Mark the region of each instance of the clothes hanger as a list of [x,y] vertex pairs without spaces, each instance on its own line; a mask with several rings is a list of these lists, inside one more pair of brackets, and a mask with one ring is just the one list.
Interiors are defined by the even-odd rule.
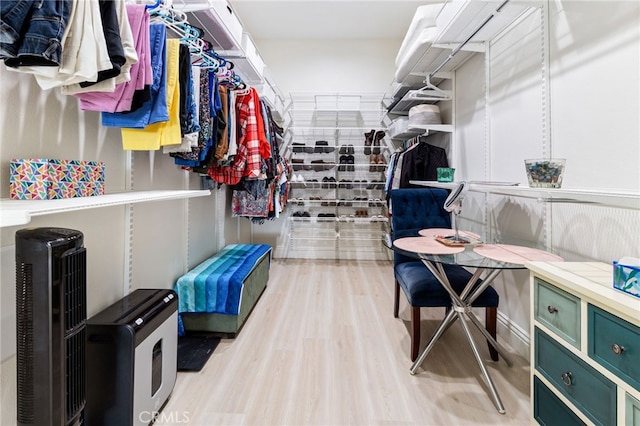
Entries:
[[150,10],[150,9],[154,9],[159,7],[163,1],[164,0],[156,0],[155,4],[149,4],[145,6],[145,9]]

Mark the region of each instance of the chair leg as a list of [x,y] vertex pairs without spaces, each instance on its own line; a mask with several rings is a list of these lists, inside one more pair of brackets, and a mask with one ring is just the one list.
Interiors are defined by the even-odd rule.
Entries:
[[[493,338],[497,340],[497,307],[486,307],[485,310],[485,319],[486,329]],[[491,358],[494,361],[498,361],[499,357],[497,350],[489,343],[487,343],[488,345]]]
[[394,317],[398,319],[399,311],[399,304],[400,286],[397,280],[395,280],[395,288],[394,307]]
[[412,362],[416,360],[418,356],[420,344],[420,308],[418,307],[411,306],[411,360]]

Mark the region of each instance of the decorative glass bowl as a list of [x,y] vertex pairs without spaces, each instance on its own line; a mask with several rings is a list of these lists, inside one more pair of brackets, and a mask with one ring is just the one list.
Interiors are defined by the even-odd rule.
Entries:
[[526,159],[525,164],[529,187],[538,188],[561,188],[565,164],[566,159]]

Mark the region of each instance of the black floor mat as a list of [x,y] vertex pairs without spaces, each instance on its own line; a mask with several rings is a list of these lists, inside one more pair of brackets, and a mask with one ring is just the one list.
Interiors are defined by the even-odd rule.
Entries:
[[177,355],[178,367],[178,371],[200,371],[204,366],[220,341],[220,337],[210,336],[179,336],[178,341],[178,350]]

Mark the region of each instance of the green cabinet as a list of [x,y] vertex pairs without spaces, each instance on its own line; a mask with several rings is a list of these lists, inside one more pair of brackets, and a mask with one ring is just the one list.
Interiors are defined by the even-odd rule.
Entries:
[[555,340],[537,328],[535,328],[535,345],[537,349],[535,355],[535,369],[542,373],[555,387],[559,391],[595,423],[601,425],[616,424],[616,385],[591,367],[585,362],[570,352]]
[[640,391],[640,328],[609,313],[595,306],[588,304],[588,323],[589,337],[588,352],[590,357],[615,374],[623,378],[636,389]]
[[533,389],[534,399],[533,415],[535,420],[542,425],[547,426],[579,426],[585,424],[546,386],[536,377],[534,377]]
[[530,269],[531,297],[531,401],[532,423],[541,425],[572,424],[640,426],[640,300],[613,289],[613,265],[596,262],[531,262],[526,265]]
[[536,277],[534,278],[535,294],[535,308],[534,315],[536,320],[544,324],[566,340],[576,348],[580,348],[580,299]]
[[625,403],[626,419],[625,426],[640,426],[640,401],[628,394],[626,394]]

